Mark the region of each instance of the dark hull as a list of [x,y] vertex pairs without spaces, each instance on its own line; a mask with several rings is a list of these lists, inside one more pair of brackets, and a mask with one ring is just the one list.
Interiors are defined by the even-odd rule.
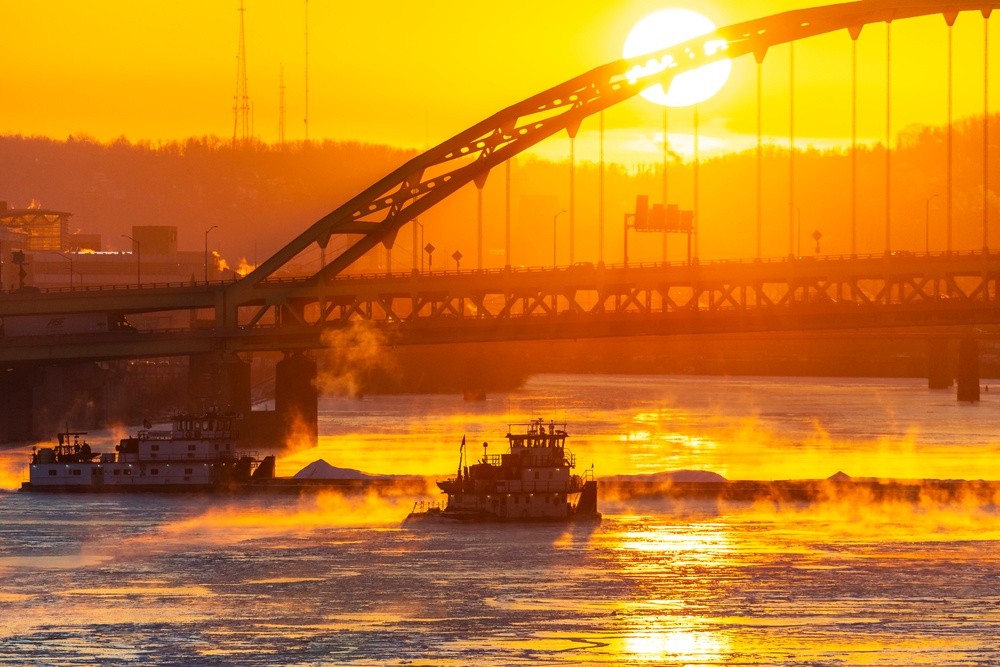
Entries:
[[150,493],[178,495],[189,494],[243,494],[247,495],[264,494],[297,494],[333,490],[347,493],[374,490],[399,490],[406,493],[418,492],[426,489],[426,482],[421,478],[411,478],[397,480],[329,479],[300,480],[288,478],[278,478],[259,482],[202,484],[120,485],[50,485],[38,486],[24,481],[20,490],[25,492],[54,494],[121,494],[125,495]]
[[582,514],[573,514],[563,517],[503,517],[489,512],[440,509],[433,508],[425,511],[412,512],[404,519],[404,524],[435,524],[440,525],[473,524],[522,523],[599,523],[603,517],[600,513]]

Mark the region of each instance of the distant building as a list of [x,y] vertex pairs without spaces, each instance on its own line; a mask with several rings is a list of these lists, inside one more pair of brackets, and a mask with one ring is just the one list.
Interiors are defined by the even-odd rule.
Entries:
[[69,250],[78,252],[85,251],[99,252],[103,250],[102,243],[102,238],[100,234],[82,233],[78,233],[69,235]]
[[40,208],[14,209],[8,208],[6,201],[0,201],[0,226],[6,231],[11,231],[24,234],[27,238],[27,250],[44,250],[63,251],[68,249],[69,229],[69,221],[70,213]]
[[166,255],[178,253],[178,231],[176,226],[168,226],[164,225],[158,226],[150,225],[146,226],[132,226],[132,236],[141,246],[142,252],[152,254],[161,254]]
[[29,239],[26,234],[0,226],[0,292],[6,289],[13,289],[17,280],[17,274],[18,270],[13,263],[13,252],[24,250]]

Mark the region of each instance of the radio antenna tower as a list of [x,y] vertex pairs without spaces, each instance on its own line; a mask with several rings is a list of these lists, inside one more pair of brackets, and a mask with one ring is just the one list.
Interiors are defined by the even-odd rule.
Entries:
[[285,89],[283,69],[283,63],[279,63],[279,117],[278,138],[279,144],[285,144],[285,110],[284,93]]
[[309,142],[309,54],[308,39],[309,35],[308,26],[308,0],[305,0],[305,8],[306,12],[305,21],[305,115],[304,119],[305,129],[305,140]]
[[237,61],[236,92],[234,100],[234,128],[233,145],[236,146],[238,141],[247,142],[250,136],[250,106],[247,88],[245,44],[244,31],[244,11],[243,0],[241,0],[240,8],[238,9],[240,17]]

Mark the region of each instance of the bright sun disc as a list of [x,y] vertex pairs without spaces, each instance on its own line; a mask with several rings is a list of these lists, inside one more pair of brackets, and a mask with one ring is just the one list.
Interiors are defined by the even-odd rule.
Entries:
[[[623,57],[630,58],[657,51],[714,31],[715,27],[711,21],[699,13],[685,9],[665,9],[649,14],[638,22],[628,34],[623,47]],[[708,99],[722,88],[728,79],[731,69],[731,61],[726,59],[674,76],[668,91],[664,94],[662,85],[658,84],[642,91],[641,95],[648,100],[661,105],[676,107],[689,106]]]

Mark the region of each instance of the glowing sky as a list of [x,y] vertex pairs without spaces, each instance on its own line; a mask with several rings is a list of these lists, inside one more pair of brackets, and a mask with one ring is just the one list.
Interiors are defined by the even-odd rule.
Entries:
[[[502,4],[459,1],[350,3],[315,0],[309,3],[309,132],[312,139],[356,140],[421,148],[441,141],[505,106],[619,56],[630,27],[650,12],[667,7],[694,8],[719,26],[813,4],[788,0],[691,2],[581,0],[550,2],[510,0]],[[64,137],[86,133],[99,139],[164,140],[206,135],[232,137],[239,17],[237,0],[148,3],[116,1],[2,0],[0,14],[5,34],[0,78],[5,94],[0,133]],[[279,65],[285,68],[286,139],[304,139],[306,1],[245,0],[248,89],[253,105],[254,135],[270,143],[278,137]],[[796,144],[845,143],[850,133],[850,40],[846,31],[796,44]],[[898,130],[913,122],[942,124],[946,116],[946,30],[942,16],[893,23],[893,128]],[[735,62],[729,83],[701,108],[703,150],[738,149],[754,144],[756,133],[754,60],[743,57]],[[879,141],[885,134],[885,25],[866,26],[859,42],[859,138]],[[606,114],[609,156],[628,162],[657,159],[661,109],[638,97]],[[983,20],[977,11],[961,14],[954,28],[955,95],[955,118],[982,112]],[[777,142],[788,140],[788,46],[773,48],[765,62],[764,134]],[[680,152],[690,149],[691,110],[671,111],[671,140]],[[583,128],[577,154],[584,159],[597,125],[593,118]],[[538,153],[564,158],[566,141],[555,138],[538,148]]]

